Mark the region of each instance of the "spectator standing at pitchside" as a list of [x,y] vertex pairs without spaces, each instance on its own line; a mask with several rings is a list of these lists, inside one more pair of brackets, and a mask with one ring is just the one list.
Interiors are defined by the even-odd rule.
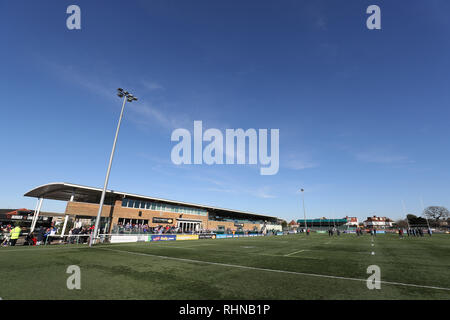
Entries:
[[10,245],[14,247],[19,237],[21,232],[21,229],[18,225],[11,230],[10,237]]

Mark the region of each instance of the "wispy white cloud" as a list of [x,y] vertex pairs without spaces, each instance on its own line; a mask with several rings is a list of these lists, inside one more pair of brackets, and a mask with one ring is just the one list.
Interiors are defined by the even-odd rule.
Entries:
[[276,198],[276,197],[271,191],[269,186],[264,186],[255,190],[253,193],[256,197],[261,198],[267,199],[270,198]]
[[285,160],[283,162],[283,166],[286,168],[294,170],[301,170],[318,167],[319,163],[311,159],[311,155],[307,152],[303,152],[296,155],[292,154],[284,156]]
[[415,161],[410,160],[407,156],[391,153],[386,151],[374,150],[359,152],[355,154],[356,159],[363,162],[386,164],[411,163]]
[[158,107],[154,105],[150,102],[142,102],[140,103],[132,104],[129,109],[133,114],[130,118],[137,123],[142,124],[154,123],[155,121],[161,126],[166,129],[172,129],[189,126],[192,126],[193,121],[189,119],[189,115],[181,114],[178,112],[171,112],[162,106]]
[[189,173],[185,178],[199,181],[203,184],[198,188],[201,190],[210,192],[225,193],[240,195],[244,194],[258,198],[263,199],[268,199],[278,197],[274,193],[271,187],[266,185],[253,188],[252,186],[244,186],[239,178],[235,178],[229,175],[223,174],[216,171],[213,175],[210,170],[209,175],[200,175]]
[[327,30],[327,21],[325,17],[325,16],[322,15],[318,17],[315,23],[316,27],[322,30]]
[[[46,70],[48,70],[61,80],[86,90],[109,101],[116,101],[115,90],[123,82],[110,76],[103,75],[99,72],[96,73],[82,70],[73,66],[60,64],[47,60],[41,58],[41,63],[46,66]],[[182,114],[178,111],[174,113],[164,102],[160,102],[157,106],[150,101],[144,101],[140,99],[128,107],[131,114],[130,119],[139,125],[146,125],[149,123],[156,124],[166,129],[171,129],[188,126],[192,126],[193,121],[186,114]],[[156,82],[142,81],[142,85],[148,90],[152,90],[163,89],[163,87]],[[139,97],[139,92],[132,92]]]
[[142,83],[145,89],[149,90],[150,91],[159,90],[164,89],[164,87],[158,83],[153,81],[151,81],[143,80]]
[[77,68],[69,64],[65,65],[54,62],[49,60],[41,59],[40,62],[45,68],[49,72],[63,81],[87,90],[94,94],[109,100],[115,100],[115,94],[118,82],[110,78],[112,77],[102,77],[98,75],[98,73],[86,71],[84,72]]

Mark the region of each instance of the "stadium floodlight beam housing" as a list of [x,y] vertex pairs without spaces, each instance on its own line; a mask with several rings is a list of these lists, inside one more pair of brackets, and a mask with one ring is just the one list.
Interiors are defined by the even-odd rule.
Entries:
[[121,88],[117,88],[117,95],[121,98],[123,98],[123,102],[121,111],[116,131],[112,149],[109,162],[102,192],[98,211],[95,223],[94,231],[91,236],[89,246],[91,247],[95,241],[97,237],[98,230],[100,222],[102,209],[104,202],[111,169],[113,159],[117,140],[123,115],[126,102],[138,101],[136,97],[135,97],[127,91]]

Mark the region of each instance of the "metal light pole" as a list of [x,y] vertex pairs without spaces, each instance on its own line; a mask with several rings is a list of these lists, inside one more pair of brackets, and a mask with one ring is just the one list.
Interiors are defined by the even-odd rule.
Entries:
[[302,189],[304,188],[300,189],[302,195],[303,209],[304,213],[304,217],[305,231],[307,230],[306,214],[305,208],[304,195],[304,189]]
[[402,200],[402,203],[403,209],[406,219],[408,230],[410,229],[409,221],[407,216],[407,212],[404,200]]
[[118,92],[117,95],[121,98],[123,98],[123,103],[118,123],[111,153],[108,167],[101,196],[99,208],[97,215],[93,234],[91,238],[89,246],[91,247],[93,244],[97,235],[98,230],[101,217],[102,208],[103,206],[110,173],[118,136],[123,115],[126,102],[130,102],[138,100],[137,98],[127,91],[125,91],[121,88],[117,88]]
[[425,209],[422,197],[420,197],[421,204],[423,212],[424,215],[426,220],[428,229],[430,229],[430,227],[428,219],[425,213]]

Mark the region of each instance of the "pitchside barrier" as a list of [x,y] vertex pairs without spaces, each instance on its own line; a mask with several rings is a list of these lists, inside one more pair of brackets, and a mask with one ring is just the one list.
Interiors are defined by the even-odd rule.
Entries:
[[[219,234],[209,233],[207,234],[100,234],[97,238],[99,243],[121,243],[144,242],[167,241],[180,241],[187,240],[210,239],[233,238],[247,237],[264,236],[261,234]],[[75,244],[90,243],[91,234],[84,234],[82,235],[48,235],[44,243],[45,245],[53,243]],[[277,235],[281,235],[284,233],[277,233]]]
[[[271,236],[270,233],[265,235],[261,234],[217,234],[213,233],[191,234],[147,234],[99,234],[97,243],[121,243],[144,242],[167,241],[197,240],[200,239],[213,239],[236,238],[263,236]],[[54,243],[63,244],[86,244],[90,242],[91,238],[91,234],[79,234],[75,235],[48,235],[41,245],[56,244]],[[377,230],[377,234],[392,233],[397,233],[397,230]],[[319,230],[312,230],[313,232],[320,233],[325,233],[325,231]],[[348,230],[344,233],[354,233],[354,230]],[[284,235],[285,233],[281,232],[277,232],[276,235]],[[287,235],[293,232],[286,232]],[[441,233],[449,233],[448,231]]]
[[232,238],[245,237],[262,236],[258,234],[216,234],[212,233],[210,234],[149,234],[133,235],[111,234],[103,234],[99,235],[100,242],[106,242],[101,239],[108,239],[110,243],[137,242],[171,241],[195,240],[202,239],[211,239]]

